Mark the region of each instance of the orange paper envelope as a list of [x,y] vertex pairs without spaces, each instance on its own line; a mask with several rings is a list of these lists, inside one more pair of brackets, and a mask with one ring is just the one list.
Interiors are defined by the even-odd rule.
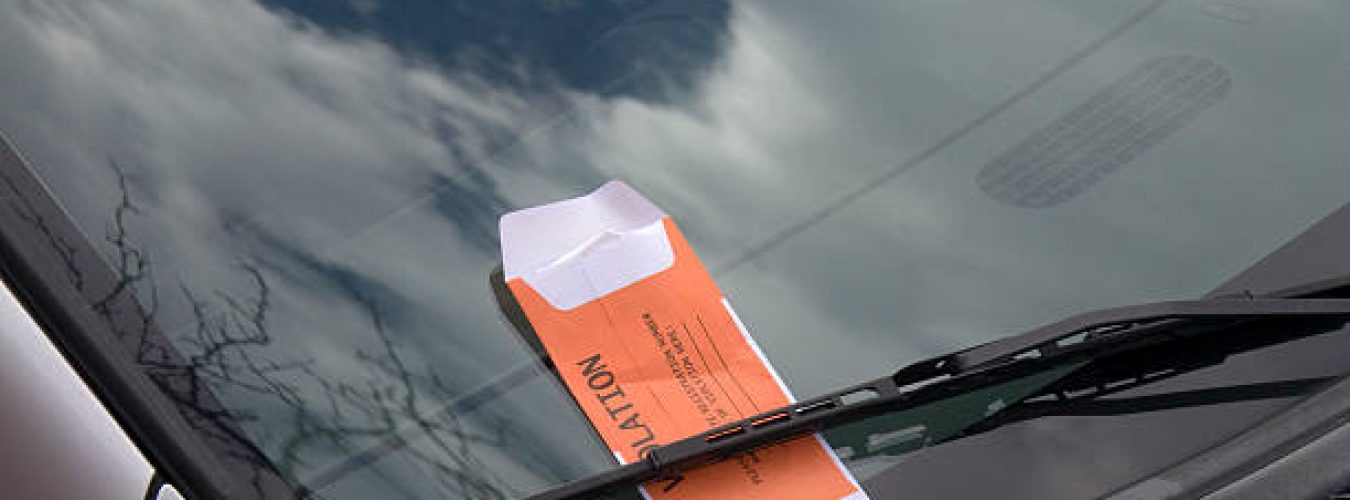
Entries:
[[[500,221],[504,278],[574,398],[621,464],[639,460],[652,448],[793,402],[792,398],[670,217],[627,185],[613,180],[586,196],[509,213]],[[674,481],[654,481],[643,486],[644,496],[663,499],[722,498],[867,498],[818,433],[801,437],[690,471]]]

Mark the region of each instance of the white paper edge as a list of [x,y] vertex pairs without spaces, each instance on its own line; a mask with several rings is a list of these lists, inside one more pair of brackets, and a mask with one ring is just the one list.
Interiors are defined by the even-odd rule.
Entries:
[[[791,404],[797,401],[795,397],[787,387],[756,341],[749,333],[727,298],[725,296],[720,300],[746,341],[769,372]],[[812,434],[825,453],[829,456],[836,467],[857,490],[841,498],[849,500],[865,500],[869,498],[850,470],[842,461],[832,447],[828,445],[821,433],[817,432]]]
[[507,213],[500,220],[503,272],[506,280],[521,278],[554,307],[561,310],[570,310],[671,267],[674,263],[674,255],[663,221],[666,214],[634,189],[621,181],[610,181],[587,195]]

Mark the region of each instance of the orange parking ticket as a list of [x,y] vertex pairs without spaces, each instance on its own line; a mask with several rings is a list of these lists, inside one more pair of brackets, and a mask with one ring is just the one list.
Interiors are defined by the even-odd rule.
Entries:
[[[567,388],[620,463],[640,460],[655,447],[793,402],[789,393],[749,335],[671,218],[627,185],[614,181],[585,196],[510,213],[501,219],[504,277]],[[727,498],[866,498],[862,490],[818,434],[798,438],[686,472],[681,478],[643,484],[644,496],[661,499]]]

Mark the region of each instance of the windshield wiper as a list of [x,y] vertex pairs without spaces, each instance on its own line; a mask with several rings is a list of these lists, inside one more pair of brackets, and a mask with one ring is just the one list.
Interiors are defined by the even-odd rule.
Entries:
[[1080,314],[1021,334],[911,364],[893,374],[740,420],[654,449],[642,460],[553,488],[531,497],[537,499],[588,498],[623,487],[672,476],[679,472],[823,428],[907,409],[998,384],[1067,363],[1088,361],[1117,353],[1157,347],[1256,320],[1275,319],[1321,319],[1350,320],[1350,299],[1323,298],[1350,287],[1350,276],[1289,288],[1263,297],[1231,296],[1198,300],[1161,302],[1099,310]]

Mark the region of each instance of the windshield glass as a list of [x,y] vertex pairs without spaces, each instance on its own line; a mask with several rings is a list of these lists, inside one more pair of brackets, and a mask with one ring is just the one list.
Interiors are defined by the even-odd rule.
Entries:
[[[11,2],[0,19],[0,128],[23,152],[42,181],[257,446],[287,478],[328,498],[513,497],[604,469],[614,463],[556,380],[530,367],[534,356],[501,317],[487,280],[499,260],[497,219],[508,211],[582,194],[615,177],[629,183],[673,215],[787,385],[800,397],[884,374],[907,362],[1018,332],[1085,309],[1203,295],[1345,203],[1350,145],[1342,134],[1350,102],[1350,4],[1315,0],[1010,0],[1002,2],[692,2],[173,0]],[[422,431],[397,450],[335,475],[334,467],[412,427]]]

